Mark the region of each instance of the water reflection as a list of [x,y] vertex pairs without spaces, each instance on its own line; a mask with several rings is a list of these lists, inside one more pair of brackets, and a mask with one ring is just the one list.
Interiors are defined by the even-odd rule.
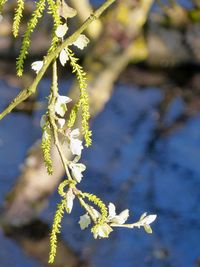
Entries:
[[[76,204],[73,214],[64,218],[62,236],[67,244],[77,253],[81,259],[85,259],[95,266],[139,267],[160,266],[184,267],[197,266],[200,259],[200,247],[199,243],[200,229],[199,219],[200,215],[200,177],[200,115],[198,103],[198,86],[190,91],[186,88],[177,88],[172,81],[171,83],[160,85],[161,88],[129,86],[122,84],[116,85],[115,92],[103,111],[92,123],[93,133],[93,147],[84,153],[83,160],[87,165],[88,169],[82,184],[83,189],[96,193],[108,202],[112,201],[118,204],[119,209],[129,208],[132,212],[131,219],[137,219],[140,214],[145,211],[158,213],[158,221],[153,225],[154,234],[149,236],[142,231],[118,230],[113,233],[109,240],[93,240],[88,231],[82,232],[77,224],[78,218],[83,212]],[[18,172],[18,168],[24,157],[27,149],[39,135],[39,115],[42,111],[33,113],[32,117],[21,113],[13,113],[1,122],[0,133],[1,147],[0,154],[1,164],[0,173],[1,179],[0,194],[2,203],[5,195],[13,184]],[[0,233],[0,252],[1,266],[25,266],[30,267],[43,266],[44,262],[40,258],[40,263],[25,255],[22,249],[27,252],[19,237],[25,231],[19,232],[15,231],[13,237],[17,244]],[[45,221],[50,225],[58,198],[56,192],[51,198],[49,206],[41,215],[41,219]],[[1,81],[1,109],[11,98],[10,89],[7,84]],[[30,245],[32,237],[25,238],[30,246],[28,252],[34,258],[38,258],[33,252],[33,248],[40,243],[35,243]],[[41,88],[48,88],[50,81],[43,81]],[[63,91],[67,87],[63,84]],[[44,90],[39,90],[44,94]],[[21,244],[21,248],[17,245]]]

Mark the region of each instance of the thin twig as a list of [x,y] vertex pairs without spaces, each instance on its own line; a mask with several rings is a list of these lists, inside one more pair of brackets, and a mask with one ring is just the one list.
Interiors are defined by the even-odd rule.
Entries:
[[54,110],[56,100],[58,95],[58,87],[57,68],[57,63],[58,62],[54,61],[53,66],[53,75],[51,91],[50,102],[48,107],[49,115],[49,119],[53,132],[54,142],[60,156],[62,163],[64,167],[69,180],[72,180],[72,178],[68,168],[68,161],[65,156],[63,152],[59,141],[57,127],[55,120],[55,108]]

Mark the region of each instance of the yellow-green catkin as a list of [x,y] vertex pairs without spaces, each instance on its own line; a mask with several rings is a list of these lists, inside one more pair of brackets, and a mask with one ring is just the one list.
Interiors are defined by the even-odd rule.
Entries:
[[53,33],[52,38],[51,45],[48,52],[49,53],[53,51],[54,51],[57,46],[59,40],[60,39],[56,36],[55,31],[61,23],[60,15],[59,14],[59,10],[60,4],[61,4],[59,0],[55,1],[56,0],[47,0],[48,6],[48,14],[49,12],[52,16],[53,20]]
[[8,0],[0,0],[0,13],[1,13],[3,8],[7,1]]
[[24,68],[24,62],[27,56],[29,47],[30,45],[30,36],[31,34],[34,30],[37,25],[39,19],[42,15],[43,12],[45,8],[45,4],[46,0],[39,0],[36,4],[36,8],[33,13],[31,18],[28,23],[27,28],[26,30],[23,38],[19,56],[17,59],[16,64],[17,74],[18,76],[22,76]]
[[49,123],[47,122],[43,128],[43,132],[42,139],[41,147],[43,154],[44,161],[48,174],[51,175],[53,174],[52,160],[51,157],[51,149],[52,137],[51,135]]
[[80,90],[80,97],[76,106],[73,108],[69,117],[68,126],[70,128],[74,125],[77,114],[79,108],[81,108],[82,112],[81,113],[82,121],[81,126],[82,124],[82,131],[85,140],[86,146],[90,146],[92,142],[91,139],[92,132],[90,131],[89,124],[90,115],[89,108],[89,99],[88,94],[86,88],[87,88],[86,79],[86,74],[82,67],[78,63],[78,58],[76,58],[73,52],[69,49],[67,49],[68,54],[72,68],[72,72],[75,73],[77,78]]
[[23,16],[24,4],[24,0],[17,0],[17,6],[15,10],[15,13],[13,21],[13,25],[12,29],[14,37],[16,38],[18,35],[20,23]]
[[85,198],[86,196],[86,198],[97,206],[98,206],[101,212],[101,217],[98,222],[98,223],[102,223],[105,222],[106,219],[108,215],[108,211],[106,206],[102,200],[95,195],[90,193],[84,193],[81,195]]
[[61,203],[59,205],[58,203],[57,209],[55,214],[50,237],[50,246],[49,263],[53,264],[56,254],[57,246],[57,236],[60,232],[61,227],[61,223],[64,213],[64,211],[66,207],[66,199],[62,199]]

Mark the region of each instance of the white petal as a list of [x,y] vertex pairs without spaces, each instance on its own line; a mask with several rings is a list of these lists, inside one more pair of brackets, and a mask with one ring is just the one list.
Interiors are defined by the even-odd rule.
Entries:
[[77,163],[76,166],[77,169],[81,172],[85,171],[86,170],[86,166],[85,165],[81,163]]
[[82,50],[85,46],[86,47],[89,42],[89,40],[84,34],[80,34],[76,41],[72,44],[78,47],[78,48]]
[[76,163],[71,162],[69,165],[70,168],[72,172],[73,177],[77,182],[81,182],[82,176],[83,178],[82,172],[85,171],[86,167],[84,164],[80,163],[74,164]]
[[145,217],[142,221],[142,223],[148,225],[155,221],[157,217],[157,215],[149,215]]
[[65,124],[65,119],[61,118],[58,119],[58,124],[60,128],[64,128],[63,127]]
[[124,224],[128,218],[129,216],[129,210],[127,209],[123,211],[117,216],[120,223],[120,224]]
[[66,63],[68,59],[68,55],[65,49],[62,49],[60,53],[59,58],[61,64],[63,67]]
[[67,110],[66,104],[72,101],[71,100],[69,97],[65,96],[58,95],[55,105],[55,112],[61,116],[62,118],[65,114],[65,113]]
[[56,101],[55,105],[54,109],[55,107],[55,112],[61,116],[62,118],[64,116],[66,111],[67,111],[67,107],[64,105],[58,102],[57,103]]
[[72,189],[70,187],[68,191],[67,190],[66,199],[66,209],[67,213],[71,213],[71,211],[73,207],[73,203],[75,196],[73,193]]
[[58,95],[57,100],[58,102],[62,104],[66,104],[72,101],[72,99],[66,96]]
[[31,66],[33,70],[37,73],[40,71],[43,66],[43,61],[36,61],[32,63]]
[[81,230],[83,230],[87,228],[91,222],[90,216],[86,213],[86,215],[85,213],[82,217],[81,215],[80,218],[79,222]]
[[64,37],[64,36],[66,33],[68,29],[66,22],[65,24],[61,25],[58,26],[55,32],[57,36],[57,37],[61,38]]
[[115,216],[116,214],[116,209],[114,204],[113,203],[109,203],[108,207],[109,211],[109,217],[111,218]]
[[82,143],[83,142],[78,139],[76,139],[72,138],[71,140],[70,138],[70,149],[73,155],[76,155],[81,156],[82,149],[83,149]]
[[129,216],[129,210],[127,209],[123,211],[118,215],[117,215],[110,219],[110,222],[113,223],[121,225],[125,223]]
[[111,231],[112,233],[113,229],[107,224],[105,223],[101,225],[100,225],[97,227],[95,229],[93,233],[94,233],[94,238],[100,237],[101,238],[108,238]]
[[72,17],[76,16],[77,12],[76,10],[70,7],[66,4],[64,0],[62,0],[61,3],[60,7],[59,8],[59,15],[63,17],[63,18],[67,20],[68,18],[72,18]]

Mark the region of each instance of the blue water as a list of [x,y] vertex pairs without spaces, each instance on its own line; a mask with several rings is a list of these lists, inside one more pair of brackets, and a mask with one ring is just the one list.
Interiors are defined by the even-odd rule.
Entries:
[[[189,8],[193,6],[192,1],[190,0],[178,0],[175,2],[185,7]],[[92,0],[90,1],[94,6],[98,6],[104,2],[103,0]],[[164,0],[161,1],[165,4],[166,4],[170,3],[166,0],[162,1]]]
[[[77,222],[82,211],[76,203],[72,215],[64,217],[62,236],[65,240],[82,258],[89,259],[93,266],[128,267],[160,267],[164,266],[179,267],[197,266],[195,264],[200,258],[200,246],[199,242],[200,230],[200,134],[200,114],[193,115],[178,127],[166,133],[155,136],[159,120],[159,105],[164,97],[162,91],[158,88],[151,87],[141,88],[117,84],[112,97],[103,110],[92,123],[93,135],[93,146],[84,152],[82,161],[88,166],[80,189],[97,194],[108,203],[112,202],[116,203],[119,210],[130,208],[130,222],[137,220],[144,211],[158,214],[158,219],[152,226],[154,231],[153,235],[148,235],[142,230],[127,230],[117,229],[108,240],[94,240],[88,231],[81,231]],[[19,167],[25,156],[27,148],[40,136],[39,119],[43,111],[36,111],[32,117],[21,113],[13,113],[0,123],[0,200],[2,205],[5,195],[11,188],[19,171]],[[33,259],[25,255],[21,248],[11,240],[7,238],[0,231],[0,267],[16,266],[37,267],[41,265]],[[177,118],[186,111],[187,105],[180,95],[172,101],[161,120],[166,127],[172,126]],[[11,87],[4,82],[0,81],[0,106],[1,110],[11,99],[12,95],[17,93],[17,89]],[[56,205],[59,199],[56,193],[51,197],[49,205],[40,216],[43,220],[51,224]],[[39,99],[42,100],[49,87],[49,81],[43,81],[39,90]],[[61,84],[63,92],[69,86],[65,82]]]

